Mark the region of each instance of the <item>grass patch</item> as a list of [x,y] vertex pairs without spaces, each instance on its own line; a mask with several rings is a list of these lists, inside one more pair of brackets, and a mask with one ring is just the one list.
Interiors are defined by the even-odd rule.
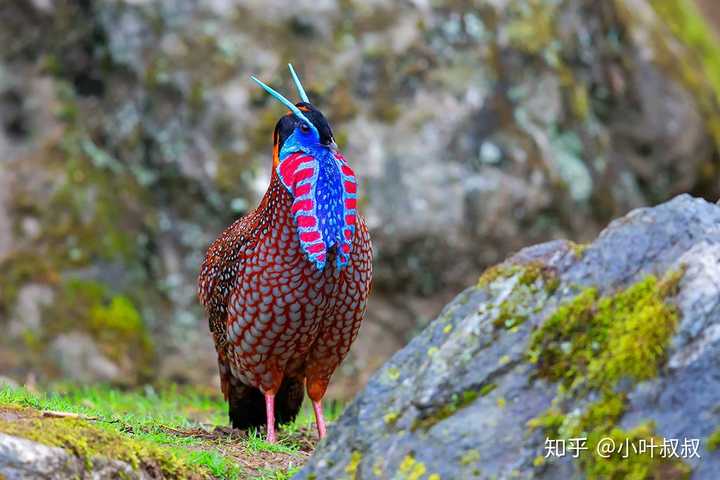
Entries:
[[[162,473],[166,478],[207,478],[230,479],[247,478],[276,480],[289,478],[298,471],[314,448],[316,439],[312,409],[304,405],[295,423],[280,427],[278,444],[269,444],[264,439],[264,432],[255,430],[243,432],[227,428],[227,407],[222,397],[209,392],[171,387],[158,390],[149,387],[141,391],[121,391],[104,386],[82,387],[59,385],[46,393],[35,393],[23,388],[0,387],[0,410],[19,412],[5,418],[0,414],[0,431],[69,450],[86,461],[89,467],[93,457],[99,455],[126,461],[135,467]],[[333,421],[340,415],[341,407],[333,402],[326,410],[326,420]],[[77,414],[80,418],[47,418],[42,413],[47,411]]]

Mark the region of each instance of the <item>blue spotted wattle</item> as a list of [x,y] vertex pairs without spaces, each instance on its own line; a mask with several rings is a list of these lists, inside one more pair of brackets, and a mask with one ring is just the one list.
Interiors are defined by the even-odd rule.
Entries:
[[280,163],[276,166],[278,175],[282,183],[293,196],[292,213],[294,217],[301,248],[320,271],[325,267],[328,253],[333,247],[337,247],[336,264],[341,269],[348,264],[352,247],[357,215],[357,181],[354,173],[341,154],[324,147],[320,147],[308,153],[305,149],[290,152],[283,152]]

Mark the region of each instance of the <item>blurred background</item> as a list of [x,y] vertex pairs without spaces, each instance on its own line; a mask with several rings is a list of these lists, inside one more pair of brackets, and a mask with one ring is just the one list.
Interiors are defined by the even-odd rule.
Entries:
[[223,228],[255,206],[267,187],[271,165],[271,133],[283,109],[248,79],[252,73],[289,95],[292,90],[286,64],[293,61],[314,104],[331,120],[339,144],[361,179],[362,210],[371,226],[376,255],[374,288],[367,319],[349,359],[335,377],[330,395],[345,400],[363,386],[369,374],[438,313],[443,305],[489,266],[521,247],[556,238],[589,241],[612,219],[636,207],[655,204],[685,191],[715,202],[720,195],[720,42],[720,5],[714,0],[433,0],[194,0],[1,0],[0,11],[0,375],[10,382],[40,384],[61,380],[83,383],[104,382],[125,386],[170,383],[217,386],[215,355],[203,313],[196,299],[196,277],[205,248]]

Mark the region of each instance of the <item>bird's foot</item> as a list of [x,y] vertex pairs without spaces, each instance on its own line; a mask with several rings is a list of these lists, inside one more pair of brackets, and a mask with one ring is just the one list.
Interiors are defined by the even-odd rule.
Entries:
[[274,414],[274,394],[265,394],[266,406],[267,428],[267,443],[276,443],[275,423]]
[[319,439],[322,440],[326,435],[326,427],[324,419],[321,401],[313,401],[313,406],[316,419],[316,425],[318,433]]

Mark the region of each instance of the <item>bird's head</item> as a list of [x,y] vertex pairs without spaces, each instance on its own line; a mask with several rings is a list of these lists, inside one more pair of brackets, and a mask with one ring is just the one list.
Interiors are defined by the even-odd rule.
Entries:
[[299,95],[302,101],[295,104],[253,76],[252,79],[274,98],[288,108],[289,112],[277,122],[273,137],[273,171],[293,198],[292,209],[301,246],[310,260],[319,269],[324,269],[328,254],[334,249],[339,269],[347,265],[351,252],[357,215],[357,181],[354,173],[337,147],[331,127],[323,114],[311,104],[293,68],[289,65],[290,71]]
[[293,112],[289,112],[277,122],[273,136],[274,150],[273,160],[275,167],[282,161],[283,153],[288,154],[294,149],[315,150],[329,149],[330,151],[337,152],[337,148],[331,127],[323,114],[309,102],[303,101],[295,105],[302,113],[305,118],[299,118]]

